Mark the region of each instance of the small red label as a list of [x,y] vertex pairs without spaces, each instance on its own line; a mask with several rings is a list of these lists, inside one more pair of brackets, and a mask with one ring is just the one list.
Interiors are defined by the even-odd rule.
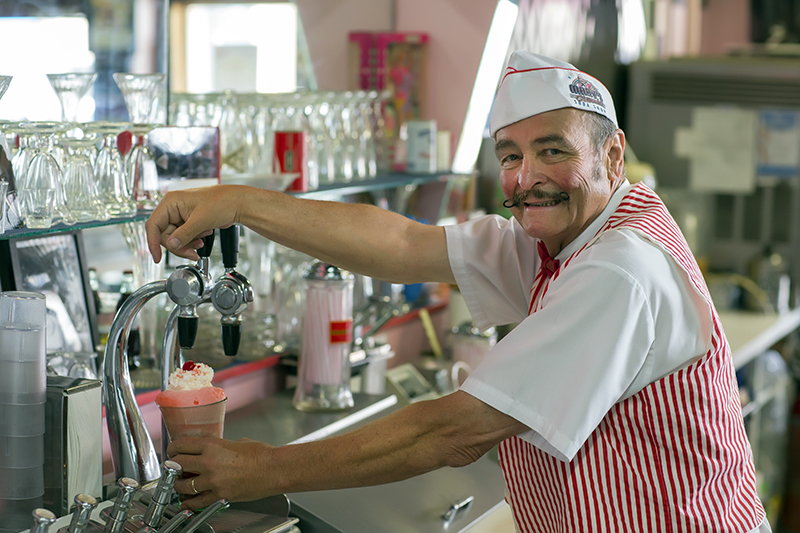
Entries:
[[353,327],[351,318],[350,320],[340,321],[330,321],[330,343],[347,343],[352,342]]
[[300,175],[287,187],[287,191],[304,192],[308,190],[307,163],[307,156],[305,148],[306,137],[306,133],[302,131],[277,131],[274,135],[274,139],[275,155],[280,168],[280,172],[285,173],[297,173]]

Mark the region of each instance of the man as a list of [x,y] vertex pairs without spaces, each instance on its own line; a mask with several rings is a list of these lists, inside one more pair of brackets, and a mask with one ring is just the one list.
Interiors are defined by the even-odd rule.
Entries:
[[153,258],[160,260],[160,245],[191,259],[201,237],[211,229],[239,222],[275,241],[350,270],[397,283],[432,281],[458,283],[478,327],[518,322],[458,391],[441,399],[413,404],[349,434],[317,442],[277,448],[250,441],[183,439],[170,444],[170,455],[197,477],[175,483],[178,491],[195,496],[184,503],[194,509],[217,499],[257,498],[277,493],[359,486],[394,481],[442,467],[468,465],[498,443],[513,516],[519,531],[771,531],[755,490],[755,472],[743,425],[730,351],[703,279],[678,228],[656,195],[643,185],[630,186],[623,173],[624,133],[618,129],[612,99],[601,83],[568,64],[525,52],[514,52],[500,86],[489,123],[501,169],[501,187],[514,219],[490,216],[447,228],[422,225],[372,206],[302,200],[274,192],[238,187],[216,187],[166,195],[146,225]]

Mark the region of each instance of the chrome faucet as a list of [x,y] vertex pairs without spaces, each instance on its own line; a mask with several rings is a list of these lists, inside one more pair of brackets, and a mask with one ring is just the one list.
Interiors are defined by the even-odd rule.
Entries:
[[128,368],[127,340],[133,319],[144,304],[151,298],[166,291],[166,280],[159,280],[142,286],[123,302],[112,323],[107,341],[103,363],[103,382],[106,417],[115,475],[115,479],[126,477],[145,483],[159,477],[160,471],[159,462],[152,439],[145,424],[134,393],[134,389]]
[[[410,305],[403,300],[400,296],[399,290],[402,286],[368,278],[362,277],[358,296],[361,303],[355,307],[353,324],[354,336],[354,350],[361,349],[366,349],[374,347],[374,338],[392,318],[407,314],[410,310]],[[378,294],[371,286],[376,283],[379,287]]]
[[225,273],[216,280],[211,295],[211,300],[213,305],[221,315],[220,319],[224,352],[227,355],[235,355],[238,351],[241,335],[241,314],[244,310],[254,299],[254,291],[252,285],[246,277],[235,270],[238,261],[239,235],[237,226],[232,226],[220,230],[221,249]]
[[[169,375],[181,362],[181,352],[175,350],[176,328],[180,347],[185,350],[193,346],[197,330],[196,306],[209,300],[217,285],[231,287],[228,278],[237,280],[237,287],[244,294],[235,306],[226,308],[227,313],[222,311],[223,331],[227,320],[234,322],[231,327],[240,327],[240,314],[253,299],[253,291],[248,280],[226,265],[226,274],[213,283],[210,272],[209,262],[214,235],[204,238],[205,245],[197,252],[200,257],[196,263],[179,266],[168,279],[149,283],[139,288],[122,304],[111,325],[103,363],[103,383],[106,414],[115,478],[130,478],[143,484],[160,478],[161,465],[152,440],[135,397],[134,389],[128,368],[127,340],[134,317],[149,299],[166,292],[176,306],[167,319],[160,358],[162,374],[162,390],[166,389]],[[163,456],[166,460],[167,432],[162,429]],[[236,355],[236,351],[226,351],[226,355]]]

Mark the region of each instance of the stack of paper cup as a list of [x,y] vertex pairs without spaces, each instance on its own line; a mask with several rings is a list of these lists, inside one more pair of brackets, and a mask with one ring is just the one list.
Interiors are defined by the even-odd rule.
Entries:
[[17,531],[30,525],[30,514],[33,509],[41,507],[44,490],[44,479],[43,475],[46,383],[46,362],[45,331],[46,303],[44,295],[32,292],[13,291],[0,293],[0,531]]

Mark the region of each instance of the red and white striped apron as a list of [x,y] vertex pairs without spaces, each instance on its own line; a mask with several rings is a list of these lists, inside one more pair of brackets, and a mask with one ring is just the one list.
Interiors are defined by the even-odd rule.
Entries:
[[[637,184],[624,196],[622,202],[595,238],[606,231],[623,228],[635,231],[668,252],[688,274],[691,281],[712,307],[712,349],[697,362],[649,385],[635,395],[613,406],[570,463],[562,462],[516,436],[500,443],[500,462],[506,480],[509,503],[519,530],[525,532],[700,532],[746,532],[758,527],[766,515],[757,495],[752,453],[745,433],[730,350],[703,278],[685,241],[661,200],[644,184]],[[539,273],[533,285],[530,313],[539,310],[550,280]],[[566,259],[552,279],[557,277],[591,242]]]

